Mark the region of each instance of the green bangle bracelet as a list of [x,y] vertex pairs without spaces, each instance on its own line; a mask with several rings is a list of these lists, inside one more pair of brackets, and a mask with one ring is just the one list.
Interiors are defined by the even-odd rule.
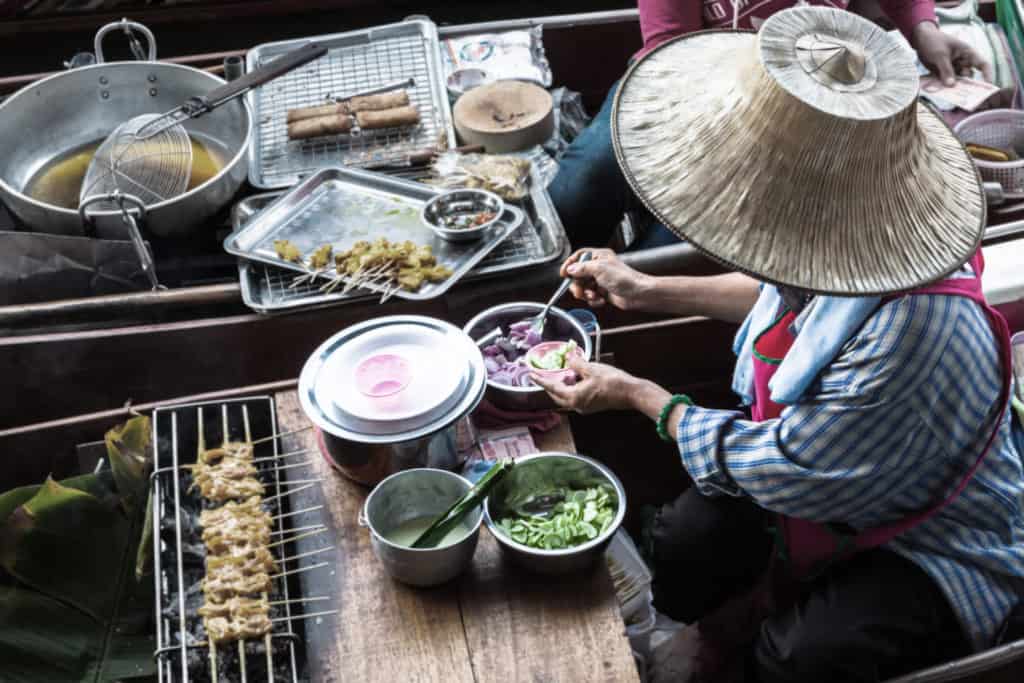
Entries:
[[657,422],[657,432],[660,438],[666,442],[673,443],[675,439],[668,433],[667,424],[668,419],[675,407],[681,404],[692,406],[693,402],[689,397],[683,394],[677,394],[672,396],[663,408]]

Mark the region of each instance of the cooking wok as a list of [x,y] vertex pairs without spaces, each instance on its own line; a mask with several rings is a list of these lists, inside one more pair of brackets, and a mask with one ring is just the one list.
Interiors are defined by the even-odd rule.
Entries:
[[[88,145],[105,139],[117,126],[138,115],[172,110],[193,96],[204,94],[226,83],[220,78],[195,68],[156,61],[156,44],[151,32],[142,25],[124,20],[102,27],[95,38],[97,64],[73,69],[44,79],[23,88],[0,105],[0,200],[32,231],[70,235],[92,235],[108,239],[130,239],[129,229],[119,210],[88,210],[80,216],[79,211],[45,203],[26,195],[26,188],[35,175],[54,161]],[[205,182],[183,194],[145,208],[140,220],[144,232],[157,237],[179,236],[192,232],[230,201],[247,176],[246,158],[253,125],[249,110],[243,99],[235,99],[208,113],[183,124],[190,135],[219,153],[226,162],[220,172]],[[115,29],[140,31],[149,41],[148,60],[105,63],[102,50],[103,36]]]

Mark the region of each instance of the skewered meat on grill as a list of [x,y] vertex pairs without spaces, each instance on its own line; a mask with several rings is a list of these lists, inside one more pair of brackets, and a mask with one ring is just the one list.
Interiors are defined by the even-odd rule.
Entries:
[[203,450],[198,457],[199,463],[207,465],[215,464],[225,457],[229,457],[237,459],[250,460],[252,459],[253,448],[251,444],[242,442],[228,442],[218,448]]
[[231,501],[220,507],[210,510],[205,510],[200,513],[200,524],[205,529],[231,523],[239,523],[240,520],[251,519],[265,520],[265,524],[269,527],[271,523],[271,517],[261,506],[261,497],[253,496],[242,502]]
[[198,614],[205,619],[220,618],[229,619],[234,615],[247,616],[269,610],[269,604],[264,597],[257,598],[245,597],[232,597],[221,603],[208,602],[198,609]]
[[206,619],[204,623],[209,640],[216,644],[261,637],[270,632],[272,624],[266,612],[257,612],[244,616],[234,615],[230,618],[216,617]]
[[209,555],[221,555],[233,553],[237,553],[239,548],[247,548],[255,546],[265,546],[269,543],[271,535],[268,525],[251,524],[249,525],[226,525],[204,530],[202,539],[206,546]]
[[209,555],[206,560],[207,576],[217,576],[219,572],[237,568],[245,574],[252,574],[261,572],[276,573],[277,565],[273,556],[265,546],[259,546],[254,548],[250,546],[243,552],[224,555]]
[[248,575],[235,567],[220,569],[214,576],[208,573],[203,582],[204,596],[208,602],[222,602],[232,597],[257,594],[271,591],[271,578],[264,572]]
[[223,478],[217,474],[205,480],[196,482],[202,496],[207,499],[216,502],[222,502],[254,496],[261,496],[265,490],[263,485],[258,479],[251,477],[235,480]]

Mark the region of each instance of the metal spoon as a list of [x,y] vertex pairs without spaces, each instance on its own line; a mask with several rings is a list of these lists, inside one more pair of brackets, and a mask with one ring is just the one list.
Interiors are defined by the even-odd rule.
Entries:
[[[550,308],[556,302],[567,292],[573,281],[572,277],[566,277],[541,312],[532,320],[531,329],[538,334],[542,334]],[[582,253],[576,263],[584,263],[590,260],[592,256],[589,251]]]

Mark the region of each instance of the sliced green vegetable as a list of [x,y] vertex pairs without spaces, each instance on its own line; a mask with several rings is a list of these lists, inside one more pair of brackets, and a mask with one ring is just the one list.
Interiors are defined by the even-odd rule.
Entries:
[[518,543],[545,550],[565,549],[577,546],[595,539],[607,530],[615,519],[617,508],[617,502],[612,491],[608,488],[600,486],[582,490],[562,489],[544,494],[548,498],[562,498],[547,514],[525,514],[521,512],[514,516],[501,519],[498,524],[499,528]]
[[530,357],[530,364],[537,369],[548,370],[560,370],[565,368],[567,363],[567,359],[572,352],[578,347],[573,339],[558,348],[545,354],[542,358],[538,359],[534,357]]

